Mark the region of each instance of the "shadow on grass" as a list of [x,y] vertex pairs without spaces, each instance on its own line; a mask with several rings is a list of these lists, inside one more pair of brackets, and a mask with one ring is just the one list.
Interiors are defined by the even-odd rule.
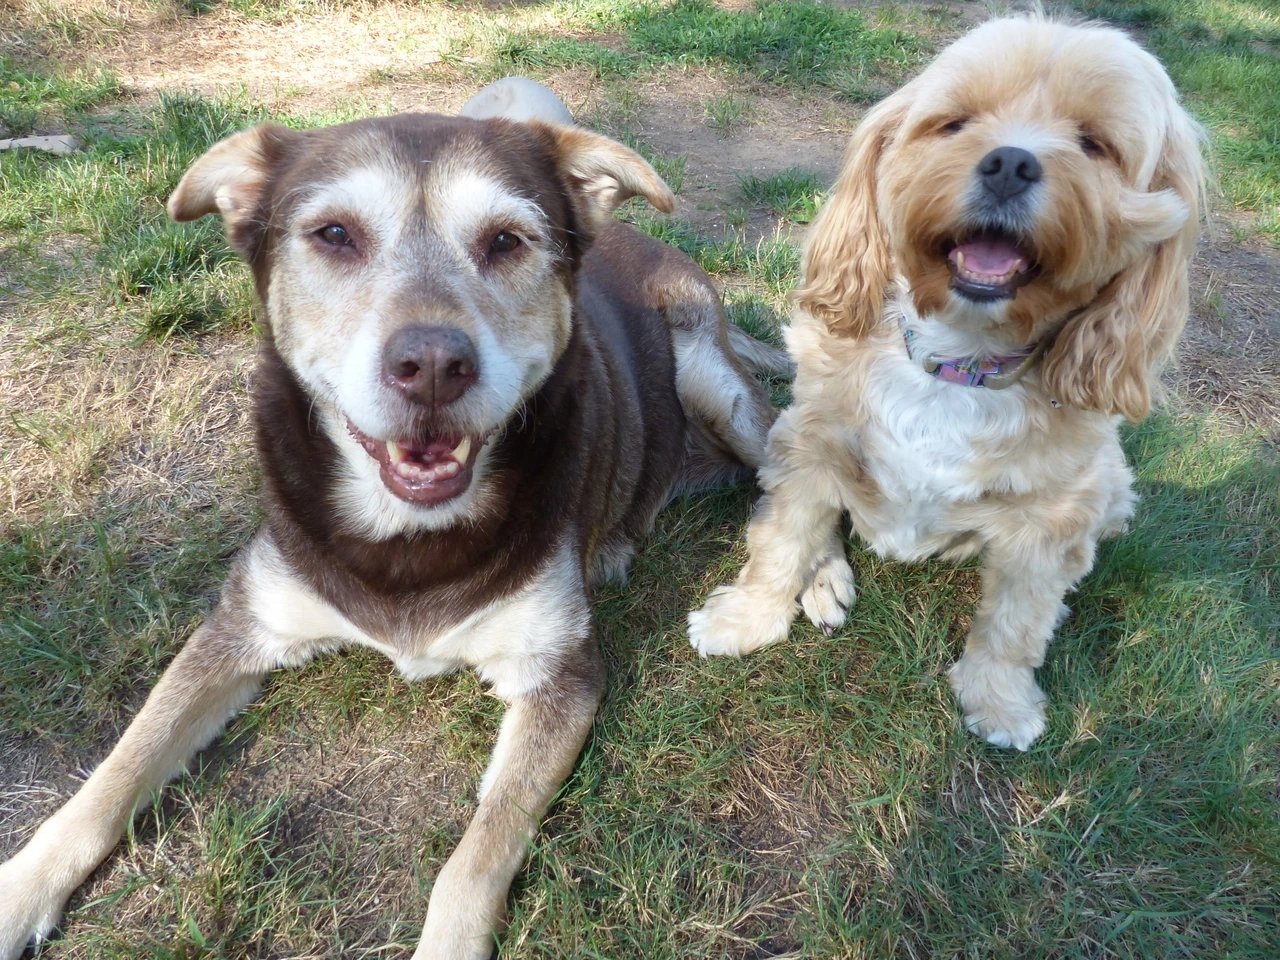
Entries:
[[712,586],[730,578],[742,558],[742,529],[755,491],[741,488],[680,503],[661,518],[654,539],[638,556],[631,585],[604,594],[596,606],[612,684],[594,736],[520,879],[511,942],[583,944],[577,929],[607,930],[586,942],[600,956],[818,956],[867,955],[1078,956],[1264,955],[1277,930],[1267,903],[1276,878],[1275,763],[1276,593],[1279,464],[1265,448],[1199,421],[1156,418],[1126,437],[1144,500],[1131,533],[1104,547],[1097,567],[1073,599],[1076,612],[1060,632],[1041,680],[1050,694],[1050,732],[1028,755],[997,751],[962,732],[942,670],[955,657],[976,589],[973,569],[882,563],[855,548],[862,596],[843,635],[830,640],[801,624],[786,643],[742,661],[700,661],[687,646],[682,617]]

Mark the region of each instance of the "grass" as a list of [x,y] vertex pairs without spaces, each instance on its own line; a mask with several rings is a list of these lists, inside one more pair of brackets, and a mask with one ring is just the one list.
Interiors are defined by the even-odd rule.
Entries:
[[731,93],[709,99],[705,104],[705,108],[708,125],[726,135],[746,121],[749,114],[750,104],[744,99]]
[[740,178],[741,195],[750,203],[767,207],[781,217],[802,224],[812,221],[825,198],[825,193],[815,174],[795,168],[763,178],[753,174]]
[[661,61],[680,63],[726,64],[742,69],[767,82],[800,86],[824,85],[854,100],[874,99],[885,91],[876,87],[875,79],[915,63],[925,48],[916,36],[894,29],[871,28],[859,13],[819,3],[767,0],[744,10],[727,10],[705,0],[679,0],[663,6],[660,17],[643,7],[628,20],[629,37],[637,50]]
[[[217,227],[211,223],[183,230],[168,222],[163,203],[189,164],[212,143],[264,115],[239,99],[213,102],[186,95],[166,95],[149,115],[136,121],[135,131],[121,134],[94,132],[86,150],[62,162],[31,151],[0,154],[0,176],[7,186],[0,198],[0,228],[15,232],[18,253],[31,260],[45,255],[51,242],[79,238],[91,245],[90,268],[99,280],[95,290],[82,289],[81,300],[105,300],[129,309],[120,312],[141,334],[164,338],[181,328],[206,329],[215,324],[247,322],[252,297],[242,271],[228,269],[231,257]],[[84,283],[77,263],[68,264],[64,279]]]
[[8,57],[0,56],[0,131],[8,131],[3,136],[26,136],[49,124],[76,120],[97,105],[115,98],[120,94],[119,84],[111,72],[104,70],[86,70],[52,74],[22,69]]
[[883,96],[929,50],[929,43],[900,28],[873,26],[861,13],[809,0],[767,0],[744,9],[726,10],[706,0],[589,0],[558,5],[551,24],[532,29],[522,22],[486,21],[459,35],[447,54],[454,62],[469,61],[478,65],[478,76],[486,79],[516,69],[547,77],[554,70],[583,67],[599,78],[621,77],[632,78],[695,65],[716,68],[771,84],[801,89],[822,86],[843,99],[863,102]]
[[[516,880],[502,956],[529,958],[1218,957],[1267,959],[1280,941],[1277,807],[1280,464],[1273,442],[1247,426],[1175,407],[1124,436],[1143,499],[1133,531],[1103,548],[1040,677],[1051,697],[1048,734],[1026,755],[991,750],[962,731],[945,679],[977,594],[974,568],[887,564],[851,544],[861,595],[850,624],[834,639],[798,624],[787,644],[742,661],[699,661],[684,637],[683,614],[738,568],[753,491],[744,488],[683,500],[663,514],[626,587],[604,589],[594,606],[610,684],[593,736]],[[0,153],[0,445],[5,453],[0,553],[0,850],[6,852],[75,785],[65,774],[97,762],[214,596],[231,557],[256,525],[248,394],[255,335],[246,270],[230,258],[214,224],[170,226],[162,202],[193,157],[226,133],[267,115],[244,95],[212,100],[182,93],[138,105],[107,75],[4,60],[11,108],[83,135],[88,147],[73,157]],[[71,906],[63,937],[43,957],[400,956],[417,941],[432,880],[468,821],[502,709],[469,674],[406,685],[377,654],[356,651],[275,674],[259,699],[134,828]],[[582,70],[607,126],[646,155],[677,190],[693,190],[708,157],[668,153],[645,135],[645,83],[683,92],[686,70],[749,79],[753,105],[803,89],[839,103],[879,88],[928,49],[909,10],[770,3],[736,12],[708,4],[580,0],[493,11],[456,3],[437,7],[463,77],[504,66],[487,54],[503,43],[533,71]],[[789,225],[756,237],[745,224],[725,232],[630,206],[626,217],[687,252],[716,277],[732,322],[775,341],[799,259]],[[1145,3],[1141,28],[1184,37],[1190,62],[1265,21],[1258,4],[1199,5],[1207,34],[1188,33],[1191,6]],[[820,177],[792,168],[744,171],[723,195],[804,224],[821,200]],[[1277,180],[1265,153],[1228,159],[1265,199]],[[242,17],[310,16],[320,5],[235,0]],[[294,125],[346,117],[345,108],[277,116]],[[93,17],[61,18],[53,40],[65,44]],[[1267,122],[1225,89],[1217,108]],[[749,136],[759,120],[725,106],[736,134]],[[1228,310],[1234,290],[1223,282],[1208,300]]]
[[1140,29],[1151,50],[1161,58],[1192,111],[1208,126],[1212,136],[1218,185],[1234,207],[1250,215],[1256,232],[1280,248],[1280,12],[1274,4],[1261,2],[1223,3],[1212,0],[1144,0],[1140,3],[1120,3],[1109,0],[1074,0],[1073,6],[1089,15],[1103,17]]

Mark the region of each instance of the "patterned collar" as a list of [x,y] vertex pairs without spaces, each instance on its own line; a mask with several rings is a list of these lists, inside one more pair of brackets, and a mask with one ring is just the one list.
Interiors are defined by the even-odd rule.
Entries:
[[909,358],[918,361],[926,373],[945,382],[967,386],[982,386],[996,390],[1004,389],[1016,383],[1035,366],[1052,338],[1046,338],[1015,351],[1003,355],[943,357],[932,354],[917,359],[914,350],[916,335],[903,321],[902,330]]

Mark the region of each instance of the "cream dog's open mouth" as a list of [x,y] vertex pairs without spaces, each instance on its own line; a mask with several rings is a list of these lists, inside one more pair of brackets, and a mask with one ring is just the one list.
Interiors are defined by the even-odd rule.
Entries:
[[1019,287],[1031,281],[1040,272],[1034,256],[1023,241],[1013,235],[1002,232],[982,232],[950,245],[944,250],[952,277],[951,288],[969,299],[984,302],[1012,298]]
[[466,491],[472,480],[474,465],[489,435],[446,435],[380,440],[363,433],[348,418],[347,429],[371,457],[379,464],[381,480],[390,492],[401,499],[417,505],[432,506],[451,500]]

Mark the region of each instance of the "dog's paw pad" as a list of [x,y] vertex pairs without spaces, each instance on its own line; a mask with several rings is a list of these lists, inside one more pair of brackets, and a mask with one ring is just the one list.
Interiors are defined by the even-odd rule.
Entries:
[[853,571],[844,557],[836,555],[824,560],[817,569],[810,583],[801,594],[801,604],[809,620],[827,636],[833,636],[846,621],[850,609],[856,597],[856,589]]
[[778,602],[766,597],[760,597],[738,586],[723,586],[712,592],[703,608],[688,614],[688,628],[690,643],[702,657],[720,655],[741,656],[783,639],[786,635],[793,617],[793,604]]

